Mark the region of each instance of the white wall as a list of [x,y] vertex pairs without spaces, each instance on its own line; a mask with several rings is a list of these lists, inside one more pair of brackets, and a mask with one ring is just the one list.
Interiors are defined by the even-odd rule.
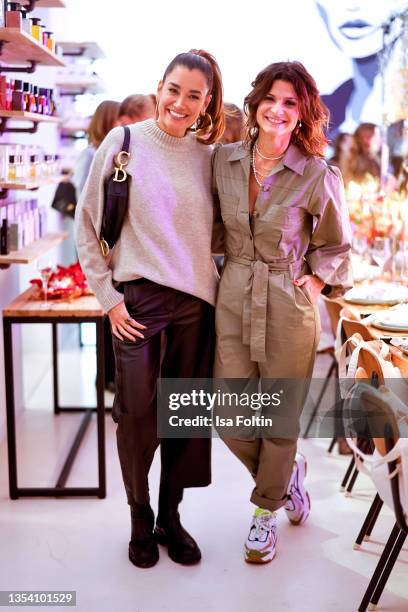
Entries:
[[[54,11],[53,17],[64,40],[97,40],[106,52],[109,60],[96,62],[95,66],[105,79],[108,86],[107,96],[120,100],[130,93],[147,93],[154,92],[166,66],[177,53],[201,47],[213,53],[219,62],[224,78],[225,99],[240,105],[258,71],[271,62],[300,59],[314,75],[322,91],[331,91],[335,85],[351,76],[350,62],[332,43],[318,14],[314,0],[256,0],[252,3],[238,1],[208,0],[203,3],[193,3],[189,0],[144,2],[121,0],[115,3],[110,0],[68,0],[67,11]],[[327,68],[335,65],[335,70]]]

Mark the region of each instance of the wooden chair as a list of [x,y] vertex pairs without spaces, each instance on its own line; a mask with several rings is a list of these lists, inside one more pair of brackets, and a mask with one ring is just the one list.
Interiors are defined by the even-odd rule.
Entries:
[[[388,462],[389,481],[391,492],[390,499],[384,498],[386,503],[393,509],[396,521],[367,589],[358,609],[361,612],[375,609],[408,534],[408,527],[407,520],[400,497],[399,473],[404,467],[398,459],[394,458]],[[385,392],[381,393],[364,384],[363,390],[356,388],[355,392],[358,396],[359,409],[363,415],[368,426],[372,440],[379,455],[384,456],[391,452],[399,441],[399,428],[394,411]],[[383,503],[378,493],[372,505],[380,498],[381,504],[376,503],[377,515]]]

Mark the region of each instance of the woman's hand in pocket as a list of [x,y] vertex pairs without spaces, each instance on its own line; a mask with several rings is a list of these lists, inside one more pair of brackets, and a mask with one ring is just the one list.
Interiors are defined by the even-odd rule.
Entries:
[[316,303],[318,297],[325,285],[325,282],[318,277],[314,275],[304,275],[292,282],[297,286],[306,288],[312,304]]
[[122,341],[126,339],[132,341],[136,341],[137,338],[144,338],[144,335],[139,330],[143,330],[147,328],[131,318],[128,312],[124,302],[121,302],[111,309],[108,313],[111,325],[113,335]]

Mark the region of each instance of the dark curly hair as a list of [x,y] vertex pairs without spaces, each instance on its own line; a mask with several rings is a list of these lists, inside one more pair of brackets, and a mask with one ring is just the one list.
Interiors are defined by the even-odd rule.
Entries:
[[245,141],[249,146],[255,142],[258,136],[259,128],[256,121],[256,115],[259,104],[265,99],[275,81],[281,80],[292,84],[298,98],[301,127],[296,128],[292,133],[291,141],[307,156],[313,156],[324,157],[325,148],[328,142],[325,132],[329,121],[329,111],[321,99],[315,82],[302,63],[295,61],[293,62],[282,62],[272,63],[261,71],[251,85],[253,89],[246,97],[244,103],[244,109],[247,116],[246,136]]

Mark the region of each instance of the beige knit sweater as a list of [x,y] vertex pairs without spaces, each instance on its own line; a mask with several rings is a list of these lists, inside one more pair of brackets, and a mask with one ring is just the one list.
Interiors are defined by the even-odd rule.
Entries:
[[114,156],[121,150],[124,132],[122,127],[111,131],[97,150],[77,207],[75,223],[79,259],[90,285],[102,307],[107,312],[124,299],[123,295],[114,289],[113,281],[128,281],[141,277],[187,293],[214,304],[218,277],[211,256],[211,241],[213,218],[213,201],[211,193],[211,147],[198,142],[191,132],[183,138],[172,137],[158,128],[154,119],[131,125],[130,159],[127,170],[131,176],[129,206],[129,212],[124,222],[119,240],[115,246],[109,259],[103,258],[98,242],[103,210],[103,182],[112,172]]

